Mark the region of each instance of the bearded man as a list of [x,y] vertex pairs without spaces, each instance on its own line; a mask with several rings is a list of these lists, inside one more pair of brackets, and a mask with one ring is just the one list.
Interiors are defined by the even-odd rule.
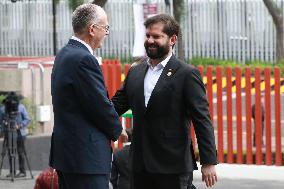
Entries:
[[112,101],[119,116],[131,108],[133,115],[133,136],[130,151],[130,158],[132,181],[132,188],[137,189],[184,189],[191,188],[193,176],[193,170],[197,169],[190,132],[191,122],[193,122],[198,142],[202,176],[204,181],[209,188],[217,182],[217,176],[215,168],[217,160],[214,130],[211,122],[205,88],[198,70],[192,66],[184,63],[176,58],[173,54],[173,48],[176,43],[180,28],[178,24],[170,15],[160,14],[146,20],[144,24],[146,28],[146,36],[144,45],[148,57],[139,64],[131,67],[121,89],[117,91]]

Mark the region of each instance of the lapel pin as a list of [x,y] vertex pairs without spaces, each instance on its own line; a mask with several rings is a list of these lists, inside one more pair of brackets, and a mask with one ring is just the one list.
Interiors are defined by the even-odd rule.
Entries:
[[172,74],[172,69],[169,69],[167,75],[167,76],[171,76]]
[[172,74],[172,72],[170,70],[167,74],[167,76],[171,76]]

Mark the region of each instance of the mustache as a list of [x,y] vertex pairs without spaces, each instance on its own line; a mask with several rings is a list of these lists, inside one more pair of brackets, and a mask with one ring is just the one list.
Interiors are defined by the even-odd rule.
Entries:
[[146,44],[146,47],[149,48],[153,47],[158,48],[160,46],[153,44]]

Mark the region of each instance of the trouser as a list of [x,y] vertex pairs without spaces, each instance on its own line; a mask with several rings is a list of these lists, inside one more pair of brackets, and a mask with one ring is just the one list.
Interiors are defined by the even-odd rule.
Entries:
[[19,161],[19,171],[23,173],[26,173],[25,164],[25,146],[26,136],[22,136],[19,134],[18,133],[17,144],[17,149]]
[[79,174],[60,172],[62,171],[57,170],[58,177],[59,189],[109,189],[109,174]]
[[[19,171],[23,173],[26,173],[25,164],[25,146],[26,136],[22,136],[20,132],[21,131],[17,131],[17,149],[19,164]],[[12,159],[13,158],[9,157],[10,171],[10,173],[12,173],[12,169],[11,171],[12,165]],[[15,175],[15,172],[14,173]]]
[[193,172],[186,173],[180,174],[164,174],[150,173],[146,171],[141,171],[143,172],[134,172],[133,175],[132,189],[174,189],[186,189],[191,188],[193,177]]

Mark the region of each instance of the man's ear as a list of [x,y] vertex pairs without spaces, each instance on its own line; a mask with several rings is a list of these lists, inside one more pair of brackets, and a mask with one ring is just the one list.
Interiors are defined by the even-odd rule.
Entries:
[[91,24],[88,28],[88,33],[92,36],[96,35],[95,34],[95,28],[93,24]]
[[173,46],[176,44],[177,40],[177,35],[174,35],[170,37],[170,45]]

